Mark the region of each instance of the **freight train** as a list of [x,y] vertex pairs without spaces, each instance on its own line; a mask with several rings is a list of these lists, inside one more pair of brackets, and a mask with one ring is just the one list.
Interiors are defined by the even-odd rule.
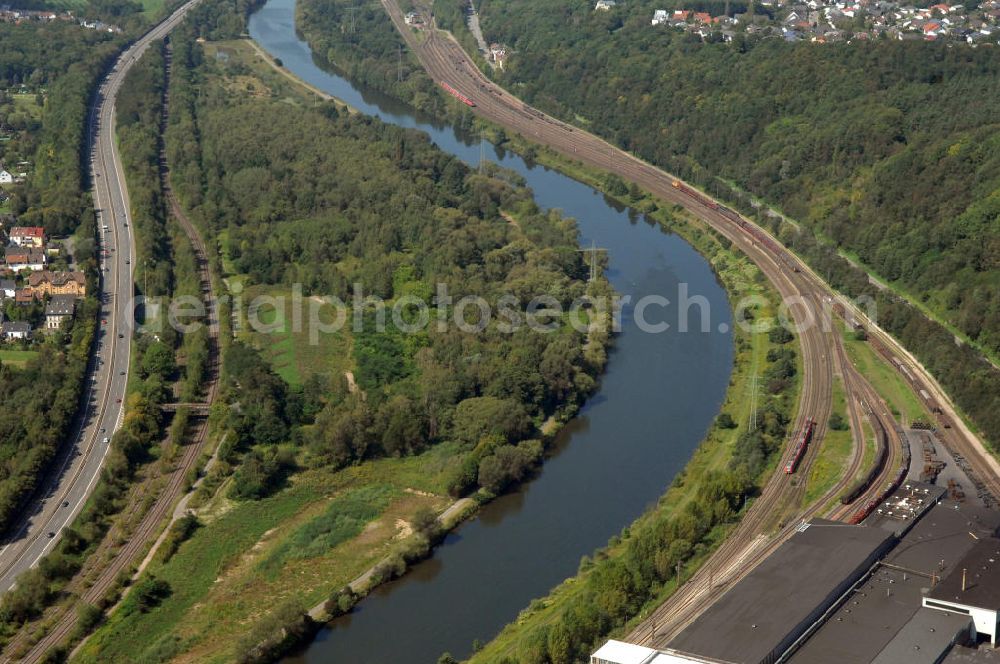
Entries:
[[[883,502],[894,492],[901,486],[909,471],[911,459],[909,444],[902,444],[902,464],[896,474],[879,495],[867,503],[852,516],[848,521],[849,524],[856,525],[862,522]],[[897,428],[901,441],[905,440],[903,431]]]
[[791,474],[795,472],[811,440],[815,425],[815,421],[808,418],[797,439],[792,457],[787,463],[784,469],[786,474]]
[[471,107],[475,107],[476,105],[474,101],[473,101],[445,82],[441,82],[440,84],[443,89],[450,94],[463,103]]
[[877,454],[875,462],[864,478],[860,480],[846,493],[841,497],[840,502],[844,505],[849,505],[858,499],[873,483],[885,467],[888,454],[888,434],[881,421],[873,415],[871,419],[877,432]]
[[798,263],[790,257],[787,250],[761,229],[745,220],[734,210],[716,202],[678,180],[674,180],[672,184],[674,188],[689,196],[708,208],[715,210],[732,222],[751,237],[754,242],[767,248],[780,260],[796,272],[800,271]]

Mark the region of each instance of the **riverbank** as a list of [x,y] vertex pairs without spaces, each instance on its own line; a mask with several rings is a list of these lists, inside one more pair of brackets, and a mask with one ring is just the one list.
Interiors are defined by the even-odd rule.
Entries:
[[[152,658],[195,657],[202,661],[227,661],[255,650],[254,638],[267,639],[272,616],[302,616],[307,606],[318,607],[352,581],[356,590],[368,590],[402,572],[406,566],[427,555],[429,542],[420,540],[418,523],[428,514],[441,513],[441,527],[453,530],[477,500],[450,501],[448,486],[454,470],[469,453],[458,443],[442,442],[417,455],[370,460],[338,470],[318,468],[295,473],[284,488],[252,502],[226,495],[233,484],[231,456],[211,472],[193,508],[199,525],[168,560],[152,559],[139,586],[79,652],[80,661],[122,661],[137,656],[131,634],[142,633],[146,638],[143,654]],[[253,52],[247,42],[204,43],[210,61],[238,73],[230,80],[210,80],[211,86],[251,98],[264,97],[308,110],[316,103],[299,90],[288,90],[289,79],[254,57],[254,68],[247,70],[244,56]],[[543,217],[512,198],[507,215],[517,221],[514,232],[499,218],[495,220],[504,232],[543,233],[540,237],[523,237],[520,245],[532,257],[530,246],[549,246],[562,230],[571,241],[571,223],[554,214]],[[300,385],[309,380],[304,368],[315,370],[320,358],[310,346],[311,363],[274,367],[288,383]],[[300,350],[308,345],[307,333],[287,329],[275,335],[273,342]],[[575,410],[576,398],[569,398],[557,411],[556,421],[568,419]],[[330,358],[348,352],[337,346],[336,335],[328,335]],[[241,326],[237,334],[245,345],[255,345],[253,334]],[[427,144],[411,133],[405,137],[429,152]],[[555,436],[559,427],[546,427],[549,440]],[[603,289],[603,279],[585,287]],[[562,251],[573,256],[574,242]],[[580,381],[573,386],[580,389],[588,383]],[[311,546],[306,556],[299,549]],[[478,451],[485,458],[491,450]]]
[[[627,634],[693,575],[726,537],[752,503],[751,494],[759,490],[774,469],[778,454],[770,454],[763,470],[738,492],[746,499],[728,507],[729,512],[695,539],[676,538],[657,550],[649,548],[649,541],[665,529],[676,529],[683,518],[692,516],[688,510],[709,496],[718,496],[718,478],[740,461],[739,440],[752,414],[754,382],[767,372],[769,354],[780,348],[764,334],[750,334],[738,327],[734,330],[735,360],[730,383],[718,419],[683,470],[653,508],[622,529],[622,533],[581,561],[579,571],[545,596],[532,601],[501,633],[466,660],[472,664],[498,663],[512,657],[517,661],[530,661],[540,653],[555,661],[574,661],[588,656],[594,645],[608,637]],[[779,297],[756,266],[747,258],[730,250],[710,228],[683,210],[673,208],[640,190],[625,196],[613,195],[606,176],[517,136],[502,144],[519,153],[530,153],[534,160],[600,190],[621,204],[647,210],[647,216],[666,229],[683,237],[710,262],[732,301],[756,298],[767,304],[752,312],[755,320],[774,316]],[[611,628],[593,619],[604,598],[617,590],[607,582],[635,563],[656,569],[655,578],[647,588],[633,587],[631,596],[618,600],[629,607]],[[781,413],[786,421],[793,421],[799,383],[781,397]],[[485,131],[504,134],[498,128],[483,122]],[[736,426],[728,427],[729,418]]]

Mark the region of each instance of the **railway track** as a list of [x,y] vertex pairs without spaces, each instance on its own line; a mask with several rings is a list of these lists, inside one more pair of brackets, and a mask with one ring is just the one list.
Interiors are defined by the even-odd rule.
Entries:
[[[901,461],[902,435],[888,407],[846,358],[839,335],[808,330],[799,335],[804,365],[803,389],[793,430],[799,430],[807,416],[817,421],[816,441],[803,459],[801,473],[805,477],[821,445],[830,411],[833,357],[840,364],[849,403],[851,422],[861,442],[856,444],[847,473],[820,500],[803,510],[797,509],[806,488],[775,472],[736,528],[707,563],[629,637],[634,642],[660,646],[719,595],[714,581],[722,576],[724,586],[736,581],[793,532],[799,520],[813,516],[848,487],[863,463],[864,444],[858,403],[869,403],[871,417],[884,424],[889,434],[887,461],[883,470],[859,500],[870,499]],[[733,222],[740,217],[707,197],[689,197],[672,184],[675,178],[587,132],[561,122],[519,100],[484,76],[452,36],[432,26],[418,40],[405,23],[395,0],[381,0],[395,26],[428,73],[437,83],[444,83],[477,105],[471,111],[584,164],[617,174],[666,201],[683,207],[727,238],[759,266],[783,298],[800,297],[818,312],[823,310],[822,301],[836,295],[815,273],[776,241],[759,242]],[[968,430],[963,431],[965,439],[948,447],[966,455],[982,474],[993,477],[988,486],[1000,496],[1000,465],[990,458]],[[892,338],[872,324],[870,332],[917,364]],[[947,401],[933,379],[925,375],[931,393]],[[754,229],[753,234],[767,236],[766,232],[744,219],[739,225]],[[832,513],[843,516],[848,510],[835,508]],[[862,313],[853,308],[851,313],[864,319]],[[781,463],[787,462],[787,449]]]
[[[191,470],[195,467],[208,441],[208,416],[195,416],[194,430],[189,433],[180,459],[154,503],[124,545],[101,571],[97,579],[80,594],[80,601],[94,605],[99,604],[118,581],[121,573],[136,563],[163,528],[186,484]],[[197,229],[183,212],[170,185],[169,171],[162,143],[162,136],[169,110],[169,98],[165,96],[161,126],[160,174],[162,187],[172,215],[186,235],[195,254],[200,291],[208,313],[208,330],[209,356],[204,389],[206,403],[214,403],[219,387],[219,332],[213,280],[205,243]],[[20,661],[31,663],[42,661],[48,652],[60,645],[70,636],[77,623],[77,613],[66,609],[54,626]],[[168,48],[166,64],[169,82],[170,61]],[[17,647],[13,642],[8,649]]]

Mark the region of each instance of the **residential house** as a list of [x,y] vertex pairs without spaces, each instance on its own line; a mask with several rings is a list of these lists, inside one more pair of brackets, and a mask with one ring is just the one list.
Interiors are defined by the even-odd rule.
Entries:
[[64,322],[71,319],[75,311],[75,297],[71,295],[56,295],[50,300],[46,306],[45,314],[46,320],[45,325],[47,330],[59,330]]
[[16,289],[16,285],[13,279],[4,279],[0,281],[0,294],[6,298],[14,298]]
[[712,23],[712,18],[710,14],[703,12],[698,12],[694,14],[694,20],[699,23],[708,25]]
[[46,258],[44,251],[31,248],[25,248],[14,246],[5,247],[5,262],[8,268],[15,272],[19,272],[23,270],[42,270],[45,268]]
[[28,275],[28,286],[36,297],[47,295],[69,295],[80,298],[86,296],[86,279],[84,273],[79,271],[57,271],[41,270]]
[[667,10],[655,10],[651,23],[654,26],[667,23],[668,21],[668,15]]
[[14,297],[15,303],[21,305],[26,304],[30,304],[35,301],[34,293],[29,289],[16,289]]
[[19,247],[28,247],[43,248],[45,244],[44,228],[40,227],[30,227],[16,226],[10,229],[9,235],[10,243]]
[[616,6],[616,0],[597,0],[595,7],[595,11],[607,11],[611,9]]
[[31,331],[31,326],[28,322],[14,321],[8,321],[0,324],[0,334],[7,340],[26,339],[30,337]]
[[12,184],[14,181],[14,176],[8,171],[4,169],[0,169],[0,184]]

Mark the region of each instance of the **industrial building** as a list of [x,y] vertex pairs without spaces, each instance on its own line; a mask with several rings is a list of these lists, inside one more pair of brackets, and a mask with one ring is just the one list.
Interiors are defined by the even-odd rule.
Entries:
[[988,509],[976,500],[952,500],[953,490],[909,481],[858,527],[819,519],[806,524],[678,635],[664,651],[611,641],[593,655],[591,664],[668,664],[691,662],[718,664],[855,664],[1000,664],[1000,651],[994,650],[1000,617],[1000,511]]
[[996,646],[998,619],[1000,607],[1000,540],[992,537],[978,540],[971,550],[941,583],[935,586],[923,599],[923,607],[941,611],[957,613],[972,619],[977,634],[989,637],[991,645]]
[[724,661],[771,664],[786,651],[852,586],[868,572],[878,559],[884,556],[894,543],[893,535],[880,529],[818,519],[801,527],[793,536],[724,595],[707,611],[680,633],[669,645],[674,650]]

